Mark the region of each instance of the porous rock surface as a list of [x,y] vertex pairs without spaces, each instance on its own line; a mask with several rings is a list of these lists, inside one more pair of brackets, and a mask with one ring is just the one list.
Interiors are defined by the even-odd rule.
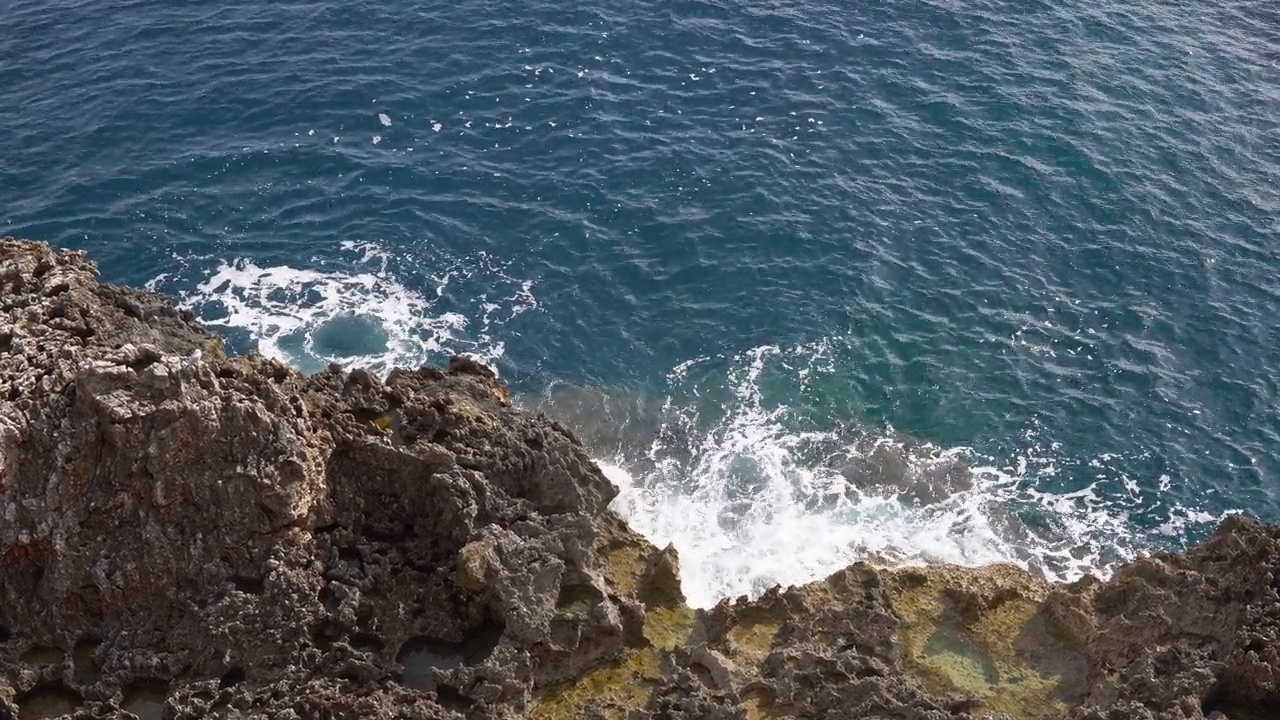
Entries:
[[1185,554],[1155,556],[1118,569],[1110,580],[1051,585],[1010,566],[877,569],[861,562],[814,583],[694,611],[683,602],[675,550],[653,547],[607,508],[616,490],[587,457],[570,428],[514,407],[490,370],[458,358],[446,369],[395,370],[386,379],[337,368],[309,377],[260,356],[229,358],[193,318],[155,294],[103,285],[84,255],[8,238],[0,243],[0,717],[163,718],[889,718],[933,720],[952,718],[1280,718],[1280,529],[1233,517],[1207,543]]

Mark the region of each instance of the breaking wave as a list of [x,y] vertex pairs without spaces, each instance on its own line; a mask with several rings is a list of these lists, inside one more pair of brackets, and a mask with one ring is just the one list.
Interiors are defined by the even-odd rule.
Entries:
[[[700,358],[673,369],[665,391],[652,395],[561,386],[527,402],[580,430],[605,473],[621,489],[613,507],[657,545],[673,544],[680,555],[683,586],[690,603],[701,608],[738,595],[755,596],[774,584],[791,585],[818,579],[859,559],[890,566],[930,563],[978,565],[1007,561],[1051,580],[1070,581],[1089,573],[1105,577],[1116,563],[1132,559],[1151,545],[1149,535],[1135,529],[1130,516],[1157,507],[1156,498],[1144,498],[1134,483],[1110,470],[1107,457],[1080,462],[1064,457],[1061,447],[1042,447],[1033,428],[1020,440],[1011,456],[1002,460],[966,447],[944,448],[883,427],[818,420],[812,409],[795,402],[814,379],[835,369],[822,363],[826,342],[789,349],[766,345],[731,358]],[[1189,525],[1214,524],[1222,517],[1175,506],[1153,532],[1157,536],[1181,535]],[[1084,488],[1060,493],[1044,489],[1065,464],[1083,465],[1094,477]]]

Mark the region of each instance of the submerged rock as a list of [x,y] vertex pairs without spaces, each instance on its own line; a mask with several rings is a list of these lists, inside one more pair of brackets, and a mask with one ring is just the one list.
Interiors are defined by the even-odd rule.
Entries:
[[336,368],[308,377],[261,357],[226,358],[217,340],[159,295],[101,284],[84,256],[11,239],[0,242],[0,716],[29,717],[820,718],[1280,718],[1280,528],[1230,519],[1209,542],[1183,555],[1161,555],[1118,569],[1112,579],[1053,586],[1012,567],[879,569],[859,563],[817,582],[695,612],[680,595],[677,552],[653,547],[607,508],[616,491],[567,429],[544,416],[517,410],[489,369],[459,357],[446,369],[396,370],[386,378]]

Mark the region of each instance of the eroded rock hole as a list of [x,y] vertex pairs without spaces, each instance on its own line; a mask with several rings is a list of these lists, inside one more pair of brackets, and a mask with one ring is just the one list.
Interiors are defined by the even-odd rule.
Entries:
[[447,709],[459,712],[467,712],[475,702],[456,689],[447,685],[441,685],[436,688],[437,702],[443,707]]
[[41,259],[32,270],[32,279],[38,279],[42,278],[47,274],[55,267],[54,263],[47,259]]
[[376,654],[380,652],[384,649],[385,645],[381,638],[371,633],[360,632],[352,636],[350,643],[353,648],[360,651]]
[[42,293],[45,297],[50,298],[58,296],[70,291],[71,287],[69,282],[61,281],[49,287]]
[[128,363],[128,367],[136,372],[140,372],[161,360],[162,356],[157,352],[149,350],[140,351],[133,362]]
[[374,518],[362,525],[361,531],[367,540],[394,545],[402,541],[405,536],[405,528],[403,523],[397,520],[394,527],[390,525],[391,521],[384,518]]
[[73,664],[75,681],[83,685],[89,685],[97,683],[101,678],[101,672],[94,656],[99,644],[96,640],[85,639],[76,643],[73,649]]
[[557,609],[564,609],[576,605],[585,605],[589,606],[600,597],[600,592],[592,586],[584,584],[566,584],[561,586],[556,605]]
[[329,650],[337,639],[341,638],[343,634],[343,628],[337,623],[329,618],[318,622],[312,629],[312,638],[315,646],[324,651]]
[[250,595],[259,595],[263,594],[265,587],[264,579],[260,578],[243,576],[234,576],[232,580],[233,585],[239,592]]
[[489,658],[499,643],[505,630],[505,625],[498,622],[487,622],[471,632],[466,640],[461,644],[461,651],[464,663],[470,666],[478,665]]
[[133,714],[142,720],[162,720],[169,689],[168,682],[156,679],[144,679],[131,684],[125,691],[124,698],[121,705],[124,710]]
[[689,669],[702,685],[711,689],[717,689],[717,685],[714,679],[713,675],[708,667],[701,663],[695,662],[690,665]]
[[403,668],[400,678],[401,684],[413,690],[426,691],[435,691],[436,687],[433,670],[455,668],[461,664],[461,656],[460,647],[456,644],[442,642],[423,637],[416,637],[405,643],[398,654],[396,660]]
[[1203,701],[1202,712],[1206,718],[1237,720],[1273,720],[1280,716],[1280,705],[1265,706],[1256,704],[1239,703],[1216,696]]
[[233,668],[223,675],[219,682],[219,689],[226,689],[232,688],[241,683],[247,678],[244,670],[240,668]]
[[23,662],[35,665],[61,665],[65,659],[65,653],[61,649],[52,647],[40,646],[34,646],[23,653],[21,658]]
[[39,686],[29,692],[19,696],[16,700],[19,720],[35,720],[58,717],[75,712],[81,705],[83,701],[80,695],[59,684]]
[[337,611],[341,603],[340,599],[334,588],[337,584],[331,582],[322,587],[318,595],[318,598],[326,612],[331,614]]
[[412,689],[424,691],[437,691],[433,670],[455,668],[464,664],[470,666],[478,665],[488,658],[499,643],[505,628],[501,623],[489,622],[477,628],[461,643],[444,642],[424,637],[413,638],[403,645],[395,660],[402,666],[401,684]]

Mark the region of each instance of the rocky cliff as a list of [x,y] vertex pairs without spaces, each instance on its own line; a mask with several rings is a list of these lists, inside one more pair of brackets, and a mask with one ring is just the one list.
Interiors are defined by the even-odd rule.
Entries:
[[675,550],[655,548],[607,509],[615,492],[567,427],[512,407],[504,387],[482,365],[456,358],[447,369],[396,370],[386,378],[335,368],[309,378],[261,357],[227,358],[195,320],[154,294],[104,285],[83,255],[10,239],[0,242],[0,716],[112,718],[886,718],[1280,718],[1280,528],[1232,518],[1209,542],[1185,554],[1152,557],[1119,569],[1111,580],[1051,586],[1011,567],[879,569],[860,563],[812,584],[695,612],[683,602]]

